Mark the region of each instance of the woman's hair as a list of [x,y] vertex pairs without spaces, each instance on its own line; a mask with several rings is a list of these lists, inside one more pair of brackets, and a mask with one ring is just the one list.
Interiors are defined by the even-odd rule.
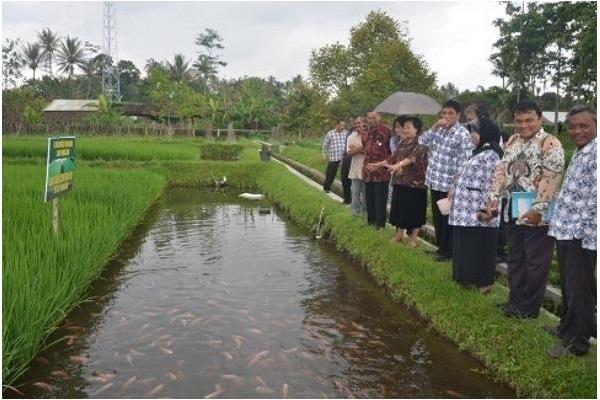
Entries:
[[417,131],[417,135],[420,135],[422,132],[422,120],[419,118],[415,116],[407,116],[409,117],[405,117],[404,122],[403,120],[402,126],[407,122],[411,122],[414,127]]
[[405,115],[401,115],[396,118],[395,118],[393,122],[392,127],[395,128],[396,124],[399,124],[401,128],[408,117]]

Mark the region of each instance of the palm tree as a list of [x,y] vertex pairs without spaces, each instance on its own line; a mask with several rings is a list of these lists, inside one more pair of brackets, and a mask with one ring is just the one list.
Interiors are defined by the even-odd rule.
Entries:
[[80,66],[81,70],[83,71],[86,76],[88,80],[88,84],[86,98],[89,98],[91,90],[91,83],[93,78],[96,74],[98,70],[98,66],[95,58],[91,58],[84,61]]
[[32,69],[33,75],[33,80],[35,80],[35,72],[39,64],[42,59],[43,53],[41,48],[38,43],[32,43],[34,44],[28,42],[23,48],[23,55],[24,61],[27,66]]
[[76,66],[81,67],[85,62],[86,58],[84,49],[79,39],[68,36],[60,43],[60,47],[56,56],[58,65],[61,72],[67,73],[70,80],[73,75]]
[[59,38],[57,34],[53,32],[48,28],[45,29],[38,33],[38,40],[43,52],[43,59],[46,65],[46,69],[52,76],[52,65],[55,57],[54,53],[58,50],[59,44]]
[[191,76],[191,70],[189,67],[189,63],[182,54],[176,54],[174,57],[174,61],[172,65],[169,61],[165,61],[166,66],[169,74],[172,80],[177,83],[190,80]]

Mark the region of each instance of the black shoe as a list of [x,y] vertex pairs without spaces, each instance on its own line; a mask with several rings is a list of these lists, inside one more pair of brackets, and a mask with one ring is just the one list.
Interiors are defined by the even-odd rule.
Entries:
[[452,260],[452,258],[446,255],[439,254],[441,255],[437,255],[435,259],[438,262],[446,262]]
[[511,305],[507,305],[507,306],[503,308],[503,312],[506,317],[518,319],[534,319],[538,317],[538,313],[524,313],[520,311],[515,307]]
[[505,303],[498,303],[497,302],[496,307],[503,309],[507,307],[511,303],[507,302],[503,302]]
[[558,337],[558,328],[557,326],[547,325],[543,325],[542,328],[544,331],[555,337]]
[[330,190],[326,189],[323,189],[325,193],[330,193]]
[[556,359],[564,357],[568,355],[569,353],[568,349],[564,346],[563,345],[561,341],[558,341],[554,346],[546,351],[549,356]]

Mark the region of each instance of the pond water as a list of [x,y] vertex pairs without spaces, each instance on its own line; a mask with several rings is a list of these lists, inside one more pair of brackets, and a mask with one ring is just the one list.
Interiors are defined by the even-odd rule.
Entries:
[[300,398],[515,397],[515,392],[494,382],[483,373],[484,367],[434,331],[403,305],[394,303],[358,265],[352,264],[326,243],[314,240],[308,231],[296,227],[275,209],[269,215],[259,214],[259,207],[269,207],[269,203],[244,200],[232,194],[202,192],[188,189],[170,189],[89,292],[90,300],[74,310],[50,340],[64,339],[40,353],[27,373],[14,385],[28,397],[60,397],[136,398],[145,397],[199,398]]

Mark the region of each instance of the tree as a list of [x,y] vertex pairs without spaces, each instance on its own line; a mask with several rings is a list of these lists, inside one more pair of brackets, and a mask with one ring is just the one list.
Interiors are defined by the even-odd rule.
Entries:
[[41,117],[42,109],[46,106],[46,101],[41,97],[36,95],[32,89],[27,87],[22,87],[17,89],[7,90],[2,90],[2,111],[3,119],[10,120],[14,120],[32,123],[39,122]]
[[53,32],[48,28],[46,28],[41,31],[43,32],[38,32],[38,40],[42,49],[43,55],[43,60],[45,63],[46,69],[52,76],[52,65],[54,61],[55,53],[59,47],[59,38],[57,34]]
[[326,91],[331,98],[330,111],[334,112],[333,119],[361,113],[372,109],[385,98],[394,92],[399,90],[414,91],[429,94],[435,94],[435,74],[431,72],[421,57],[413,53],[409,45],[406,27],[382,11],[374,11],[369,13],[364,21],[350,29],[350,44],[346,47],[338,43],[324,47],[312,52],[309,65],[311,81],[319,90]]
[[441,97],[444,99],[448,99],[455,98],[459,95],[459,90],[453,83],[449,82],[444,86],[443,84],[440,88]]
[[217,71],[219,66],[225,67],[228,64],[220,59],[220,55],[216,54],[216,50],[221,50],[225,48],[221,43],[223,40],[216,30],[207,28],[204,33],[199,33],[194,43],[201,47],[197,60],[193,65],[199,72],[201,76],[207,84],[216,78]]
[[296,132],[300,135],[310,134],[310,132],[321,132],[323,128],[332,122],[328,115],[326,103],[327,103],[327,94],[304,81],[304,80],[299,74],[288,84],[287,105],[284,115],[284,126],[287,130]]
[[87,79],[88,83],[87,87],[86,98],[89,98],[91,91],[92,81],[97,74],[98,70],[98,66],[95,59],[94,58],[83,61],[80,67]]
[[174,82],[179,83],[184,81],[188,82],[191,78],[191,70],[189,67],[189,63],[182,54],[175,54],[173,64],[167,61],[165,63],[166,68],[169,73],[171,78]]
[[32,43],[34,44],[28,42],[22,49],[24,63],[32,70],[33,75],[33,79],[35,82],[35,72],[37,69],[39,64],[42,59],[43,54],[40,45],[37,43]]
[[274,100],[270,98],[266,90],[266,84],[261,78],[245,78],[240,81],[237,92],[239,100],[236,106],[236,111],[238,116],[242,121],[245,127],[252,129],[258,129],[259,123],[269,119],[275,109],[275,104]]
[[548,81],[557,89],[556,101],[561,100],[560,92],[573,93],[578,97],[595,104],[596,100],[596,5],[589,2],[576,2],[528,3],[521,6],[508,2],[506,6],[507,19],[498,19],[493,23],[500,29],[500,38],[494,45],[496,51],[489,57],[494,65],[493,73],[509,81],[507,85],[519,100],[522,96],[533,96],[535,87],[545,86]]
[[118,69],[120,76],[120,85],[123,101],[141,101],[141,90],[140,71],[132,61],[128,60],[120,60],[118,64]]
[[19,45],[19,39],[15,40],[5,38],[2,49],[3,55],[3,66],[2,70],[3,74],[3,90],[8,85],[15,87],[18,78],[19,80],[22,76],[20,71],[23,61],[22,57],[17,49]]
[[86,60],[84,48],[83,48],[79,39],[68,36],[60,44],[60,48],[57,54],[57,63],[60,68],[60,71],[68,74],[69,79],[71,79],[74,73],[75,67],[80,67]]

